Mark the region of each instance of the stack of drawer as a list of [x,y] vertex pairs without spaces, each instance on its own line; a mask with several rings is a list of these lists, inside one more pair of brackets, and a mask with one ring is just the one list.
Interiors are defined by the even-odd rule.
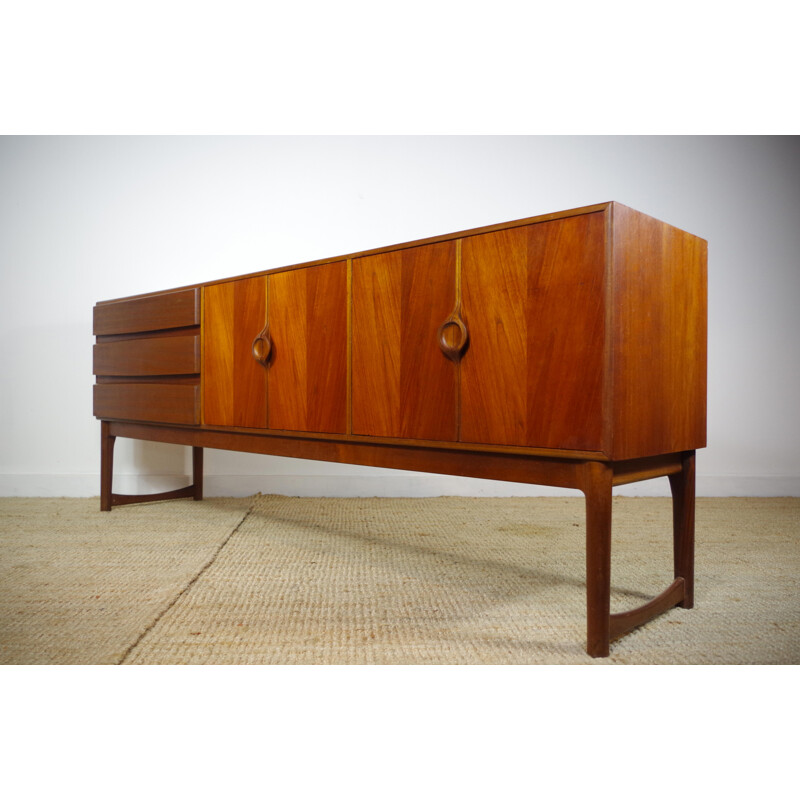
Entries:
[[100,303],[94,307],[93,330],[96,340],[93,351],[93,371],[97,381],[94,387],[94,415],[99,418],[195,425],[200,423],[200,343],[201,291],[199,287],[136,298]]

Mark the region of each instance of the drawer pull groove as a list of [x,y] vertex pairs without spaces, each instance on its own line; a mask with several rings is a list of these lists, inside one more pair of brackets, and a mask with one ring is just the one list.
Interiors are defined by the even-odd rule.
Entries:
[[272,344],[267,325],[255,338],[252,345],[252,353],[254,359],[266,368],[269,364],[270,359],[272,355]]
[[444,355],[454,363],[458,363],[465,353],[469,339],[468,331],[464,321],[461,316],[460,300],[451,314],[439,327],[437,333],[438,344]]

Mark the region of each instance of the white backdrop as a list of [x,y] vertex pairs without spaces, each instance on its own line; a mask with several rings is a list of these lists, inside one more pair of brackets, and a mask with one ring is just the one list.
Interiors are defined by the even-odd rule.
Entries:
[[[800,313],[800,147],[798,138],[709,137],[3,137],[0,148],[0,495],[91,496],[99,492],[99,423],[92,418],[91,308],[96,301],[246,273],[614,199],[709,240],[709,447],[698,455],[698,492],[707,495],[800,495]],[[206,451],[207,495],[261,492],[312,495],[561,494],[547,488],[213,451]],[[184,448],[117,440],[115,486],[117,491],[146,491],[182,485],[190,463]],[[620,494],[666,494],[668,483],[665,479],[624,487]]]

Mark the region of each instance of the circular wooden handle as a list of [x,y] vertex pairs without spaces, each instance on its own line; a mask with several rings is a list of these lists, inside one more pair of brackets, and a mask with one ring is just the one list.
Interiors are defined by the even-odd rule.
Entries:
[[[461,358],[468,342],[468,332],[466,326],[460,317],[455,316],[447,319],[440,326],[437,333],[439,346],[446,357],[455,362]],[[455,326],[459,332],[458,341],[451,345],[447,340],[445,335],[447,330],[451,326]]]
[[254,340],[252,346],[252,354],[255,360],[266,367],[268,365],[272,351],[272,344],[266,327]]

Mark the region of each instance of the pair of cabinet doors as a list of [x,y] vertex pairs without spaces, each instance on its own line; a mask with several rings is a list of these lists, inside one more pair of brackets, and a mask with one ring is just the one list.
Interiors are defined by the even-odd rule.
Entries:
[[[599,212],[351,259],[351,278],[346,260],[206,286],[204,291],[203,384],[205,425],[583,450],[601,450],[603,381],[605,224],[603,212]],[[269,358],[262,364],[253,356],[253,342],[260,333],[269,344]],[[469,339],[459,353],[447,352],[449,344],[464,345],[462,332],[455,323],[439,329],[456,311]]]

